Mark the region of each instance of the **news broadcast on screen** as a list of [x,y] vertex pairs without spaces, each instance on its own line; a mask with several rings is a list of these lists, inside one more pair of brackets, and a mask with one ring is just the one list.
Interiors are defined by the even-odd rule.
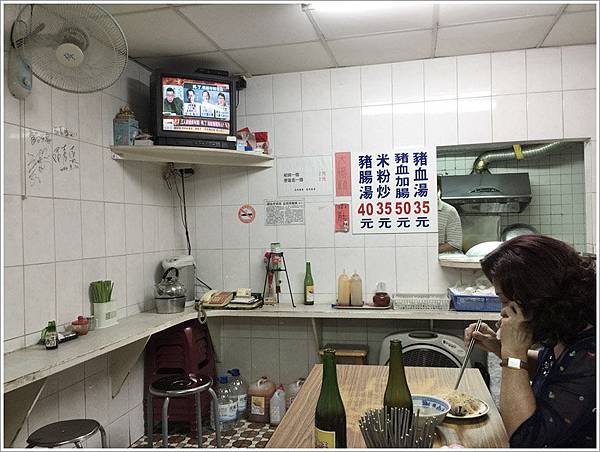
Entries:
[[172,77],[162,77],[162,96],[163,100],[162,117],[163,130],[189,132],[224,134],[228,134],[230,126],[230,86],[226,83],[196,79]]

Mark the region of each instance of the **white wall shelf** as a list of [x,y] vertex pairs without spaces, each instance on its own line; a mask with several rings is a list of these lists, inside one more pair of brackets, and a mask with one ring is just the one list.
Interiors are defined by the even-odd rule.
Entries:
[[274,157],[260,153],[210,148],[188,147],[181,146],[143,145],[135,146],[111,146],[111,151],[115,154],[117,159],[153,162],[224,166],[257,167],[261,167],[268,168],[273,166]]
[[[146,312],[118,320],[119,324],[109,328],[92,331],[87,335],[61,345],[58,350],[48,352],[42,345],[35,345],[9,353],[4,355],[4,394],[10,392],[103,354],[123,349],[123,355],[130,354],[122,348],[135,344],[135,355],[137,356],[150,335],[191,319],[197,318],[198,314],[192,306],[181,313],[167,315],[150,312]],[[288,302],[272,306],[267,306],[253,310],[237,310],[215,309],[206,311],[214,341],[219,343],[217,331],[219,324],[211,323],[210,319],[229,317],[256,317],[324,319],[400,319],[411,320],[420,319],[433,321],[442,320],[458,321],[497,320],[499,312],[462,312],[450,310],[438,310],[424,311],[391,309],[387,310],[346,310],[342,311],[332,308],[330,304],[321,303],[311,306],[299,305],[294,309]],[[122,383],[122,379],[115,375],[113,383]]]

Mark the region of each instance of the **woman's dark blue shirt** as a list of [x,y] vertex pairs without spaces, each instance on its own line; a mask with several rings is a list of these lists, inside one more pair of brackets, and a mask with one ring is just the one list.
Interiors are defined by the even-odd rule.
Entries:
[[533,415],[520,425],[510,439],[510,447],[533,448],[549,447],[554,448],[596,448],[596,331],[594,327],[580,333],[575,343],[566,349],[560,358],[556,360],[552,347],[545,347],[539,350],[537,372],[532,382],[532,387],[536,401],[536,409]]

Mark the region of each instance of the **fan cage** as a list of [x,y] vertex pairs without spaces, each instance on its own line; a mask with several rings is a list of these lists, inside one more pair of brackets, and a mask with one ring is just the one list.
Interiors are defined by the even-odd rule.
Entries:
[[[19,14],[16,22],[27,24],[27,35],[13,35],[13,43],[22,59],[31,67],[32,72],[38,79],[51,86],[63,91],[75,93],[90,93],[100,91],[113,85],[120,77],[125,69],[128,59],[128,52],[126,39],[122,29],[110,13],[100,6],[91,4],[38,4],[24,7]],[[56,49],[62,42],[64,31],[73,28],[83,33],[87,39],[88,45],[84,52],[83,62],[77,68],[69,68],[60,63],[56,56]]]

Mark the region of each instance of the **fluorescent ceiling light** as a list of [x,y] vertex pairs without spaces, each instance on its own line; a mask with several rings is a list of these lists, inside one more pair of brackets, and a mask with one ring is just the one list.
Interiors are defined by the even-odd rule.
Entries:
[[315,1],[308,4],[310,9],[320,13],[328,13],[332,12],[337,13],[352,13],[372,11],[399,8],[402,4],[406,5],[413,2],[393,1]]

